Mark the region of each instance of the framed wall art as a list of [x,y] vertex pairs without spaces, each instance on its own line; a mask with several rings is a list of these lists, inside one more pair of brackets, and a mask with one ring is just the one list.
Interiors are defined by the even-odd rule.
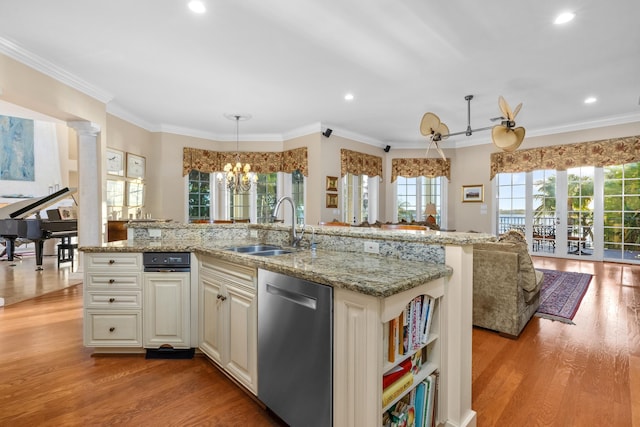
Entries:
[[338,177],[328,176],[326,178],[326,191],[338,191]]
[[462,203],[471,202],[484,202],[484,189],[483,185],[462,185]]
[[120,176],[124,176],[124,152],[116,149],[108,148],[106,149],[107,169],[107,174]]
[[127,153],[127,169],[126,174],[128,178],[144,179],[146,170],[146,159],[142,156],[136,155],[131,153]]
[[338,206],[338,194],[333,194],[327,193],[326,196],[326,208],[337,208]]

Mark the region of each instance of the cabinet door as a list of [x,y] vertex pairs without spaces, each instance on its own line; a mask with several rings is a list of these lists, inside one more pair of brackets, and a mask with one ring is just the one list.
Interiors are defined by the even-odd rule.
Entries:
[[227,303],[229,307],[229,324],[228,363],[226,367],[228,372],[255,394],[257,390],[257,304],[255,292],[249,291],[244,287],[238,287],[231,285],[227,285]]
[[211,278],[201,276],[200,281],[200,322],[199,329],[200,333],[199,348],[212,359],[222,366],[222,356],[221,351],[223,344],[223,333],[222,320],[227,306],[219,296],[223,296],[222,291],[222,286]]
[[144,321],[143,334],[144,346],[150,348],[157,348],[163,345],[170,345],[175,348],[189,348],[190,338],[190,273],[144,273],[144,306],[143,317]]

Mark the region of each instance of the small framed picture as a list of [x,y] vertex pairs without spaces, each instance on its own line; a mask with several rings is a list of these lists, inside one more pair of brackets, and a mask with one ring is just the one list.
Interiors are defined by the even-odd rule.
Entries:
[[484,190],[483,185],[462,185],[462,202],[484,202]]
[[60,217],[61,220],[64,220],[77,219],[77,211],[76,207],[59,207],[58,210]]
[[326,191],[338,191],[338,177],[328,176],[326,178]]
[[144,157],[130,153],[127,153],[127,168],[126,175],[128,178],[145,179],[146,161]]
[[337,208],[338,206],[338,194],[333,194],[327,193],[326,196],[326,208]]
[[124,152],[116,149],[108,148],[106,150],[107,170],[107,174],[120,176],[124,176]]

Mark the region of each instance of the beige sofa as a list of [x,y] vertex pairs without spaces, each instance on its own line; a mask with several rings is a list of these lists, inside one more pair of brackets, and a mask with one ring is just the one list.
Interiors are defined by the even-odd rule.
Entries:
[[518,336],[540,305],[540,290],[543,279],[543,273],[534,269],[525,240],[510,232],[510,236],[501,236],[498,242],[483,243],[474,245],[473,261],[473,325],[497,331],[504,335],[514,338]]

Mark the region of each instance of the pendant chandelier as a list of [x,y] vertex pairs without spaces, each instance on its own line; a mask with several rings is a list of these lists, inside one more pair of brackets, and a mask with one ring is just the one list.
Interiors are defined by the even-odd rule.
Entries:
[[224,175],[220,173],[217,176],[219,183],[224,181],[228,189],[236,193],[246,192],[250,190],[253,183],[257,181],[257,175],[251,172],[251,165],[247,163],[243,165],[240,161],[239,152],[239,120],[250,120],[250,115],[243,115],[235,114],[233,115],[225,115],[228,119],[236,121],[236,162],[234,166],[232,163],[227,163],[224,168]]

